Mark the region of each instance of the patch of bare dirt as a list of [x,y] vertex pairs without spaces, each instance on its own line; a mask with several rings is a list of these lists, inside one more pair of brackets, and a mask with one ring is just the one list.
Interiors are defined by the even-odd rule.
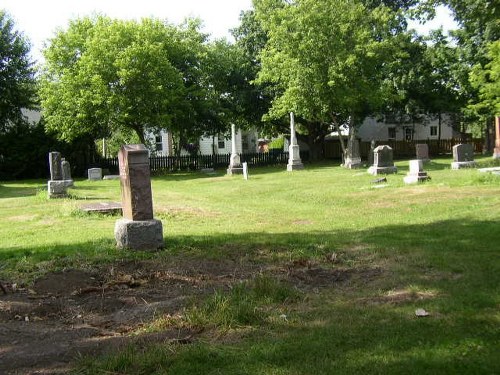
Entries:
[[172,328],[155,334],[131,335],[145,325],[159,317],[179,314],[192,300],[201,298],[217,289],[226,288],[235,283],[250,279],[260,272],[268,272],[275,276],[286,280],[298,288],[307,291],[314,288],[328,287],[349,280],[355,271],[330,267],[322,268],[320,264],[300,261],[280,267],[253,263],[243,258],[219,260],[179,258],[163,261],[130,261],[115,263],[90,271],[72,269],[61,272],[50,273],[34,282],[31,286],[23,288],[4,282],[8,294],[0,293],[0,374],[53,374],[66,373],[72,361],[82,355],[97,355],[126,345],[157,342],[173,342],[188,343],[196,339],[198,334],[187,329]]

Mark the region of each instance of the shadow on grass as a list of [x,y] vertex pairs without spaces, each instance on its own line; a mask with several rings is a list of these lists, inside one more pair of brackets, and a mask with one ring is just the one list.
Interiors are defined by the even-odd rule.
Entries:
[[[145,351],[127,352],[130,367],[110,368],[100,372],[93,367],[84,373],[107,373],[112,369],[126,374],[154,372],[161,368],[176,374],[210,373],[233,374],[290,374],[427,373],[498,373],[497,346],[500,339],[500,332],[495,316],[499,296],[500,272],[498,237],[499,220],[485,221],[446,220],[422,225],[391,225],[363,230],[346,230],[278,233],[257,232],[236,234],[222,233],[204,236],[170,236],[165,232],[166,251],[152,253],[116,251],[112,238],[80,243],[72,243],[34,248],[0,248],[0,260],[13,262],[11,266],[26,263],[27,259],[36,263],[57,258],[76,257],[83,261],[100,261],[111,262],[127,258],[157,258],[167,262],[170,256],[190,257],[203,262],[245,259],[257,264],[277,262],[286,263],[296,259],[321,259],[336,252],[338,262],[333,267],[354,268],[385,264],[387,268],[381,277],[392,279],[383,285],[390,288],[417,285],[439,292],[434,299],[426,301],[409,301],[398,304],[366,302],[359,297],[372,297],[380,291],[369,284],[359,285],[354,298],[347,292],[312,303],[308,312],[289,312],[291,324],[273,326],[271,335],[265,328],[229,344],[210,344],[200,343],[172,350],[167,347],[163,355],[142,360]],[[420,319],[415,317],[414,310],[423,306],[431,310],[431,317]]]
[[33,196],[37,194],[38,190],[45,188],[45,186],[35,187],[26,187],[12,186],[0,184],[0,199],[5,198],[17,198],[22,197]]

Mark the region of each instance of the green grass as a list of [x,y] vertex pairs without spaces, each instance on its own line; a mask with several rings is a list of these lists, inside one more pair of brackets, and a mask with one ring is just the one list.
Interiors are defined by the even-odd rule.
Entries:
[[[113,228],[116,217],[83,214],[77,209],[81,204],[94,201],[120,201],[119,181],[77,181],[69,199],[47,200],[44,180],[0,184],[0,257],[2,278],[25,284],[44,273],[67,267],[83,268],[124,258],[152,258],[161,261],[171,256],[218,260],[228,258],[276,266],[301,262],[350,275],[346,282],[298,291],[272,274],[256,275],[252,280],[193,302],[177,320],[152,323],[150,329],[159,329],[173,324],[204,328],[206,333],[191,345],[170,344],[131,348],[99,360],[81,361],[78,373],[163,374],[330,374],[388,373],[431,374],[443,373],[492,374],[500,371],[500,178],[472,170],[450,171],[450,160],[442,158],[425,165],[432,181],[417,185],[404,186],[403,177],[408,169],[408,161],[398,161],[399,174],[387,176],[387,186],[380,188],[364,170],[345,170],[332,164],[308,165],[304,171],[289,173],[282,168],[250,169],[250,180],[234,177],[181,173],[153,178],[154,215],[163,221],[166,250],[158,253],[134,253],[115,250]],[[426,318],[415,318],[416,308],[424,308],[432,314]],[[478,158],[483,165],[499,165],[488,158]],[[232,341],[219,338],[237,335]]]

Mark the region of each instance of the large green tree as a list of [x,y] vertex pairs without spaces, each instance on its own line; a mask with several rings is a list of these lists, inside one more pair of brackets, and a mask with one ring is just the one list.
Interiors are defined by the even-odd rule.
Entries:
[[205,94],[197,92],[195,71],[199,63],[196,59],[196,51],[192,51],[193,44],[198,46],[202,39],[190,25],[181,29],[157,20],[145,19],[141,22],[114,20],[100,16],[93,18],[85,18],[72,21],[68,29],[57,33],[44,53],[46,60],[41,87],[41,99],[48,130],[56,132],[62,139],[69,140],[85,134],[91,134],[96,138],[107,136],[116,131],[134,131],[143,143],[145,131],[163,128],[172,128],[186,124],[193,115],[192,101]]
[[0,10],[0,132],[6,131],[9,124],[14,124],[23,120],[21,108],[33,108],[36,103],[36,94],[35,71],[34,67],[29,55],[30,49],[29,43],[25,37],[19,31],[15,30],[15,24],[5,11]]
[[273,102],[268,116],[272,118],[281,118],[291,111],[295,112],[308,135],[313,157],[317,157],[323,140],[333,123],[337,129],[348,120],[353,130],[356,119],[362,119],[366,114],[382,105],[385,92],[383,82],[384,67],[390,59],[394,51],[393,33],[399,23],[394,12],[385,6],[369,9],[359,1],[343,0],[327,0],[320,2],[312,0],[299,0],[292,2],[277,0],[254,0],[257,16],[268,36],[268,41],[261,54],[262,68],[259,74],[258,82],[269,82],[276,86],[280,93]]
[[486,56],[489,60],[489,62],[483,66],[477,63],[472,69],[470,76],[471,83],[478,91],[478,99],[470,105],[479,113],[483,113],[496,115],[500,115],[500,41],[491,42],[488,47],[488,52]]

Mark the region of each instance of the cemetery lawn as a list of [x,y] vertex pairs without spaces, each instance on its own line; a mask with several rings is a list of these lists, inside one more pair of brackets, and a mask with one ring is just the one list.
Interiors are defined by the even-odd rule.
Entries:
[[[424,166],[432,180],[415,186],[403,184],[409,161],[397,161],[398,174],[387,176],[387,183],[376,184],[366,170],[346,170],[333,164],[307,165],[304,171],[288,173],[281,167],[250,170],[250,179],[198,173],[177,173],[152,178],[155,217],[163,221],[166,249],[159,252],[117,251],[113,236],[114,223],[120,216],[82,213],[80,205],[95,202],[120,201],[119,181],[76,181],[68,199],[47,200],[46,181],[0,182],[0,281],[8,293],[0,293],[0,372],[69,371],[80,374],[432,374],[500,374],[500,176],[480,173],[476,170],[450,170],[451,159],[442,158]],[[490,158],[477,158],[482,167],[496,165]],[[415,316],[420,308],[429,316]]]

